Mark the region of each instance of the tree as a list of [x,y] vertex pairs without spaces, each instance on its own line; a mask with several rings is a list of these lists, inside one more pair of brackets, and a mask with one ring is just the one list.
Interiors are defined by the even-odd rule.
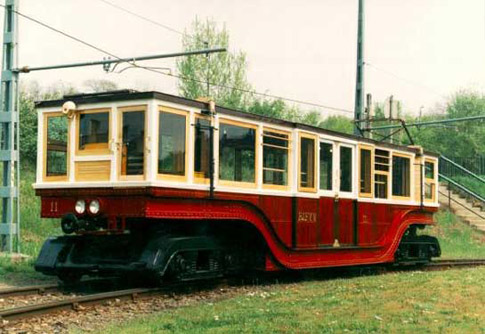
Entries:
[[330,130],[344,133],[351,134],[353,133],[354,125],[351,119],[347,117],[335,115],[336,116],[331,116],[327,117],[324,121],[320,123],[320,127]]
[[83,86],[87,88],[89,92],[98,93],[98,92],[102,92],[113,91],[118,89],[118,85],[114,82],[109,80],[101,79],[91,79],[84,81]]
[[[210,96],[215,99],[216,104],[231,108],[245,110],[251,99],[251,86],[248,82],[246,76],[247,65],[246,60],[246,55],[242,52],[227,52],[212,54],[206,57],[200,55],[177,58],[177,67],[180,77],[178,88],[182,96],[193,99]],[[183,39],[183,46],[184,50],[188,51],[213,47],[222,47],[229,48],[229,35],[224,25],[220,30],[214,21],[208,20],[204,22],[196,19],[193,23],[189,31],[184,34]],[[208,93],[206,82],[208,81],[213,84]]]
[[[450,157],[474,157],[478,155],[485,155],[485,129],[484,120],[478,121],[470,121],[453,123],[439,126],[427,126],[416,129],[412,129],[412,133],[417,143],[429,150],[437,152]],[[453,96],[446,106],[445,115],[436,113],[422,118],[421,121],[441,119],[460,118],[481,115],[485,115],[485,95],[471,91],[460,91]]]

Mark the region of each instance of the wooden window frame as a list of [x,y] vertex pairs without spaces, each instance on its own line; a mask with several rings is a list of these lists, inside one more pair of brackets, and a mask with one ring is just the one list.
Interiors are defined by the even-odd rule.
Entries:
[[[390,162],[391,178],[390,182],[391,188],[391,195],[392,199],[399,200],[411,200],[412,195],[413,191],[412,182],[412,174],[413,172],[412,167],[414,166],[413,157],[412,155],[396,152],[392,152],[391,155]],[[409,161],[409,196],[399,196],[393,195],[393,183],[394,175],[393,162],[393,158],[394,156],[408,159]]]
[[[189,169],[188,160],[189,137],[190,123],[190,112],[184,110],[163,106],[159,106],[157,113],[157,138],[156,153],[154,157],[156,161],[156,168],[157,180],[164,181],[168,181],[187,182],[188,176],[188,167]],[[184,116],[185,118],[185,147],[184,170],[184,175],[175,175],[169,174],[159,173],[158,168],[159,154],[160,126],[160,115],[162,112],[167,113]]]
[[[257,188],[257,181],[259,173],[259,152],[258,150],[260,146],[259,144],[258,125],[233,120],[224,118],[219,118],[219,123],[218,130],[220,131],[221,124],[231,125],[246,128],[255,129],[255,145],[254,149],[255,157],[254,182],[237,181],[223,180],[220,179],[220,160],[221,159],[217,158],[218,164],[214,167],[217,168],[218,181],[218,185],[223,186],[232,187],[253,188]],[[217,137],[218,156],[220,156],[220,134]]]
[[[436,201],[436,197],[437,177],[438,173],[437,168],[438,161],[434,159],[426,158],[424,158],[423,167],[423,181],[424,179],[423,188],[423,196],[424,202],[431,203],[437,202]],[[434,178],[427,178],[426,175],[426,162],[434,164],[433,165],[433,174]],[[426,184],[429,183],[432,187],[432,198],[426,198]]]
[[[358,191],[359,197],[369,198],[373,198],[374,196],[375,185],[374,182],[375,182],[374,175],[374,163],[375,165],[374,156],[374,151],[375,147],[373,146],[360,144],[358,147],[359,152],[358,153]],[[362,163],[361,165],[362,159],[362,150],[367,150],[371,152],[371,166],[370,175],[371,191],[370,193],[361,191],[361,175],[362,171],[361,169]]]
[[[298,191],[303,192],[309,192],[316,193],[319,187],[319,180],[317,180],[317,172],[319,156],[318,155],[319,143],[319,139],[317,135],[301,132],[299,132],[298,139],[298,158],[297,156],[298,164],[298,175],[297,182],[298,182],[297,186]],[[301,146],[302,138],[310,139],[314,140],[314,168],[313,172],[314,176],[314,187],[302,187],[301,184]]]
[[[261,171],[264,175],[264,149],[264,145],[272,147],[272,146],[268,144],[264,144],[264,131],[267,131],[281,134],[287,136],[288,147],[286,149],[288,153],[287,160],[287,176],[286,185],[282,185],[266,184],[264,182],[264,176],[263,174],[261,181],[262,183],[262,188],[266,189],[279,190],[283,190],[283,191],[291,189],[291,179],[290,175],[292,174],[291,164],[292,158],[292,133],[287,131],[280,130],[269,127],[263,127],[261,135],[262,136],[261,141],[262,156],[261,167]],[[277,138],[281,140],[286,140],[283,138]],[[285,149],[281,147],[280,149]]]
[[[135,105],[133,106],[127,106],[121,107],[117,109],[118,117],[117,127],[118,129],[118,137],[117,141],[118,145],[118,151],[116,155],[117,163],[117,175],[119,181],[142,181],[146,180],[147,174],[148,161],[148,156],[150,136],[148,134],[149,129],[148,124],[148,105]],[[123,137],[122,128],[123,114],[130,112],[144,112],[144,120],[145,124],[144,135],[144,173],[141,175],[121,175],[122,161],[122,141]]]
[[[43,116],[43,174],[42,172],[44,182],[65,182],[69,181],[70,171],[70,135],[71,120],[65,115],[61,112],[45,112]],[[47,139],[48,125],[48,121],[50,117],[67,117],[67,141],[66,164],[67,162],[66,171],[66,175],[60,176],[47,176]]]
[[[105,108],[101,109],[92,109],[84,110],[76,112],[75,119],[76,124],[75,137],[75,153],[77,156],[104,155],[108,155],[112,153],[110,146],[112,135],[112,115],[111,108]],[[82,150],[79,149],[80,135],[80,118],[82,114],[93,114],[96,113],[108,113],[108,141],[105,146],[104,143],[94,144],[101,146],[98,148],[89,148]]]
[[[382,200],[387,200],[391,198],[392,198],[392,189],[390,182],[392,181],[391,179],[392,157],[392,153],[390,150],[378,147],[374,147],[374,167],[373,165],[374,172],[374,187],[373,191],[375,196],[375,175],[383,175],[387,177],[386,193],[387,195],[385,198],[377,197],[374,198]],[[388,166],[388,171],[383,171],[375,169],[375,161],[377,156],[375,152],[375,150],[379,150],[386,151],[389,153],[388,157],[389,161]]]

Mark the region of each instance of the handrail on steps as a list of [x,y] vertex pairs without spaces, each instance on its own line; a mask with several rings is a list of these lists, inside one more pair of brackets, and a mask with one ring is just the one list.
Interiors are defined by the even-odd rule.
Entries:
[[[459,169],[469,175],[485,184],[485,179],[467,169],[446,157],[442,155],[439,158],[451,164],[455,167]],[[440,176],[442,175],[441,173]]]
[[454,185],[455,186],[467,194],[476,199],[480,201],[485,204],[485,198],[484,198],[478,194],[472,191],[460,184],[448,177],[440,173],[439,172],[438,176],[450,184]]

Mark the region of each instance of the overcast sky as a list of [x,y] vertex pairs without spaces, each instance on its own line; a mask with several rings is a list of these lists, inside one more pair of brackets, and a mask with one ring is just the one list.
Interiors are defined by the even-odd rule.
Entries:
[[[244,51],[247,55],[249,80],[257,91],[353,110],[354,104],[357,21],[357,0],[249,0],[245,1],[215,0],[208,1],[192,0],[108,0],[118,5],[182,32],[196,16],[202,19],[208,17],[226,26],[230,34],[230,49]],[[418,113],[422,106],[425,113],[459,89],[473,89],[485,92],[485,0],[366,0],[365,61],[369,63],[365,72],[365,92],[373,94],[374,100],[381,101],[391,94],[402,101],[407,112]],[[181,50],[181,36],[112,7],[100,0],[20,0],[20,11],[122,57],[167,53]],[[20,18],[20,44],[19,65],[35,66],[103,59],[102,54],[28,21]],[[141,89],[154,89],[173,94],[177,92],[175,79],[133,68],[120,74],[105,74],[100,67],[31,73],[22,76],[22,80],[34,80],[47,85],[59,81],[70,82],[80,87],[86,79],[107,79],[117,82],[120,86]],[[147,63],[154,66],[174,67],[173,59]]]

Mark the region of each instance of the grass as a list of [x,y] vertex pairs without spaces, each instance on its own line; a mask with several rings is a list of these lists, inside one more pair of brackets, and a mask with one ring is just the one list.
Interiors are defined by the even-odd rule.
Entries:
[[485,277],[485,268],[462,270],[452,270],[444,272],[413,272],[315,282],[306,282],[296,285],[269,287],[258,293],[248,294],[218,302],[201,304],[167,311],[139,318],[122,324],[114,323],[98,332],[107,334],[222,333],[226,334],[257,333],[447,333],[485,333],[485,290],[483,284]]
[[468,225],[460,221],[454,214],[447,210],[440,210],[435,216],[436,226],[425,229],[422,233],[436,236],[439,240],[442,251],[442,258],[485,258],[485,234],[478,232]]
[[21,238],[20,249],[21,253],[29,256],[29,259],[21,262],[14,262],[6,257],[0,257],[0,281],[7,283],[17,283],[20,281],[26,281],[32,279],[44,279],[45,277],[35,272],[33,268],[33,264],[46,238],[53,235],[57,235],[62,234],[58,220],[52,219],[40,219],[40,198],[36,196],[32,185],[35,181],[35,166],[26,166],[21,170],[20,193]]

